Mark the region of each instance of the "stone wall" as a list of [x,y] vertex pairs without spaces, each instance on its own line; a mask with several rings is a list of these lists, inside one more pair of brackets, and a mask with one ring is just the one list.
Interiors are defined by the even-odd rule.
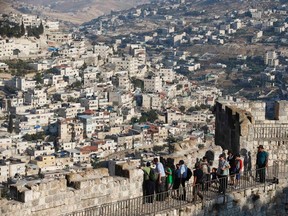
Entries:
[[[0,203],[0,216],[8,216],[12,215],[17,216],[60,215],[99,205],[141,196],[143,195],[142,187],[143,179],[143,171],[136,168],[139,164],[139,160],[130,160],[128,161],[110,161],[114,171],[109,174],[108,169],[104,168],[93,170],[88,170],[84,172],[66,174],[56,179],[38,179],[25,182],[20,182],[11,186],[10,190],[13,196],[16,201],[2,199]],[[161,160],[166,162],[166,164],[174,165],[183,159],[189,167],[193,168],[197,158],[201,158],[209,152],[210,157],[214,159],[214,154],[217,161],[218,156],[222,151],[221,146],[209,145],[202,149],[198,148],[195,142],[189,141],[175,144],[175,153],[161,157]]]
[[248,189],[244,191],[232,193],[233,194],[226,195],[226,201],[223,205],[223,196],[215,200],[208,201],[194,205],[189,205],[184,207],[180,209],[176,209],[170,210],[156,214],[156,216],[232,216],[262,216],[266,215],[273,216],[283,216],[288,214],[288,183],[286,178],[278,185],[263,186],[259,186],[254,188]]
[[48,180],[45,179],[40,182],[32,182],[24,184],[14,185],[12,187],[18,196],[19,201],[1,200],[0,209],[0,215],[3,216],[27,216],[59,215],[67,213],[115,201],[141,196],[142,192],[143,172],[140,170],[135,168],[127,170],[123,169],[123,172],[130,177],[108,176],[108,170],[103,168],[95,170],[91,170],[84,173],[70,174],[67,178],[63,178]]
[[288,161],[287,157],[288,149],[288,121],[284,121],[288,115],[287,113],[282,111],[287,109],[287,102],[281,101],[274,106],[275,113],[274,120],[265,119],[265,103],[259,102],[240,103],[240,104],[235,103],[217,102],[216,107],[216,119],[215,142],[216,145],[220,145],[224,149],[232,150],[235,153],[239,152],[243,156],[246,170],[254,166],[256,160],[257,148],[259,145],[263,145],[266,151],[270,154],[269,161],[269,165],[272,165],[276,160],[286,164]]

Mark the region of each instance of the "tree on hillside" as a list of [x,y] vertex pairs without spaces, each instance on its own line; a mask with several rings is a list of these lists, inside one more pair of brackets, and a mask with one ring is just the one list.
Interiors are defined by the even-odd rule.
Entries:
[[42,22],[42,20],[38,28],[38,31],[40,35],[44,33],[44,28]]
[[23,21],[20,28],[20,32],[21,36],[24,36],[25,34],[25,29]]
[[156,120],[158,119],[158,115],[156,111],[154,110],[150,110],[147,112],[142,112],[141,114],[141,118],[140,116],[139,122],[147,122],[147,121],[152,123]]
[[135,88],[141,88],[142,92],[144,89],[144,81],[136,78],[134,76],[133,78],[132,76],[131,81]]
[[44,81],[42,77],[42,74],[38,72],[39,73],[36,73],[35,77],[34,75],[34,80],[35,80],[37,84],[43,84]]
[[183,105],[179,107],[179,110],[183,113],[185,110],[186,109],[185,106],[184,107]]
[[13,131],[13,118],[11,114],[9,116],[8,129],[7,129],[9,133],[12,133]]
[[28,37],[33,37],[33,36],[37,38],[40,38],[40,35],[43,34],[44,30],[44,28],[42,23],[42,21],[38,27],[36,26],[27,26],[27,31]]

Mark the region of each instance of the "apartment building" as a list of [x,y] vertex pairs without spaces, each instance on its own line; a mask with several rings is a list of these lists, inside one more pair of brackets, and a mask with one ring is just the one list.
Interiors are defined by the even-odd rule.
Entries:
[[[83,129],[83,122],[80,121],[74,118],[63,118],[57,120],[58,127],[58,135],[60,139],[59,141],[60,143],[63,142],[63,143],[77,141],[75,140],[79,141],[83,139],[84,130]],[[64,147],[66,148],[73,147],[69,145],[69,147]]]
[[8,178],[13,178],[16,174],[22,176],[26,175],[25,174],[25,169],[26,163],[22,162],[19,160],[14,159],[11,159],[7,160],[0,160],[0,183],[3,182],[7,182]]
[[47,98],[47,94],[44,88],[42,89],[30,89],[26,92],[24,94],[24,100],[25,104],[32,105],[32,107],[44,106],[50,102]]
[[161,80],[160,76],[150,76],[144,79],[144,91],[149,92],[161,92],[162,90],[162,78]]

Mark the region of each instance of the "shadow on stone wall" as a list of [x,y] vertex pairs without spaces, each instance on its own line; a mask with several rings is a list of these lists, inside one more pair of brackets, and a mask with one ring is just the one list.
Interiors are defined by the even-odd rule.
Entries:
[[226,200],[223,205],[223,196],[209,203],[206,203],[205,207],[199,211],[195,214],[191,214],[190,216],[194,215],[201,216],[205,215],[210,216],[251,216],[257,215],[266,216],[281,216],[288,215],[288,187],[280,188],[276,188],[272,185],[267,188],[265,192],[263,187],[250,189],[242,192],[233,193],[226,196]]
[[244,148],[243,147],[240,151],[240,155],[241,155],[243,159],[244,171],[244,172],[246,171],[250,171],[252,168],[252,163],[251,152]]

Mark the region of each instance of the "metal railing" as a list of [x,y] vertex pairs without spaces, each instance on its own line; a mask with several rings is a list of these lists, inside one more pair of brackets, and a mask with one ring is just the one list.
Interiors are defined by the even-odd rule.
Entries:
[[159,212],[171,209],[179,209],[186,205],[200,203],[204,204],[205,201],[216,199],[221,196],[224,197],[224,203],[226,194],[258,186],[263,185],[265,191],[265,186],[278,183],[278,177],[284,174],[287,179],[288,177],[286,174],[287,166],[285,165],[274,164],[273,166],[253,170],[241,173],[237,177],[235,174],[235,185],[229,185],[228,182],[234,177],[223,177],[201,183],[196,185],[190,184],[186,185],[186,187],[167,191],[148,196],[142,196],[110,203],[104,204],[67,214],[66,216],[128,216],[154,215]]

